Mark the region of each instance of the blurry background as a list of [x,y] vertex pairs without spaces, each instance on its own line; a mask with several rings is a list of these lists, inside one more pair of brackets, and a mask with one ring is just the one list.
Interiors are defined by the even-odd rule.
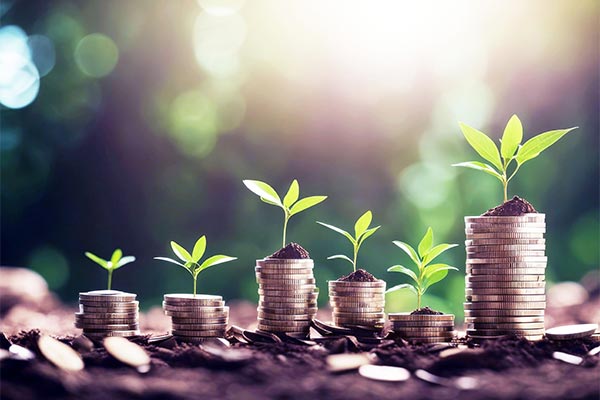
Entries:
[[[511,114],[517,113],[523,121],[526,139],[543,131],[574,126],[581,127],[521,170],[509,189],[547,214],[548,281],[577,280],[599,266],[599,214],[598,1],[374,1],[182,0],[24,1],[4,0],[0,3],[1,203],[1,265],[27,266],[42,274],[65,301],[76,302],[78,292],[106,287],[106,272],[83,256],[86,249],[107,258],[116,246],[139,261],[115,272],[113,287],[138,293],[143,306],[160,305],[162,293],[192,291],[191,276],[176,266],[151,259],[155,256],[170,256],[170,239],[190,247],[201,234],[208,235],[208,254],[225,253],[240,259],[208,270],[199,277],[199,292],[257,300],[253,261],[279,249],[282,211],[262,203],[240,183],[243,178],[266,180],[282,193],[294,177],[300,180],[301,196],[327,194],[328,201],[291,219],[287,237],[305,246],[315,261],[321,303],[327,303],[326,282],[350,271],[342,260],[326,260],[327,255],[351,251],[344,238],[315,224],[316,219],[348,228],[363,211],[373,209],[374,223],[384,225],[362,248],[358,263],[392,286],[405,281],[403,275],[384,272],[390,265],[409,262],[391,240],[402,240],[415,244],[430,224],[438,241],[462,244],[443,258],[461,269],[433,288],[428,304],[461,317],[464,294],[464,215],[477,215],[502,202],[501,184],[486,174],[450,167],[452,163],[478,159],[462,137],[456,121],[462,120],[498,139]],[[399,294],[388,300],[390,312],[413,308],[413,299]]]

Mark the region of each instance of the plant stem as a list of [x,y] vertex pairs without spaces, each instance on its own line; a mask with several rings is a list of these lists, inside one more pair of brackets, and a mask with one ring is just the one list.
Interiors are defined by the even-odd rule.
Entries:
[[286,244],[286,234],[287,226],[289,218],[287,211],[284,211],[285,215],[284,220],[283,231],[283,235],[282,248],[284,248]]
[[358,247],[355,246],[354,248],[353,257],[353,271],[356,272],[357,257],[358,251]]
[[504,194],[504,202],[507,202],[508,198],[507,193],[508,182],[505,178],[505,180],[503,180]]
[[418,290],[417,293],[417,310],[421,308],[421,298],[422,294],[420,290]]
[[112,272],[113,272],[112,270],[108,270],[108,290],[111,290],[112,280]]
[[194,277],[193,284],[193,294],[195,298],[197,291],[197,277]]

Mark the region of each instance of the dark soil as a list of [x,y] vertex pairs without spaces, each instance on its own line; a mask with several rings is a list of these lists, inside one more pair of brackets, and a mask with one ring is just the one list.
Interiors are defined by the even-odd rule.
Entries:
[[538,213],[535,209],[527,200],[514,196],[513,198],[494,208],[490,209],[485,213],[481,216],[520,216],[525,214],[534,213]]
[[292,242],[287,245],[268,257],[266,258],[283,259],[309,259],[310,257],[309,253],[303,247],[296,243]]
[[363,269],[359,269],[348,275],[342,276],[342,277],[338,279],[338,281],[353,282],[373,282],[377,281],[377,278],[376,278],[371,274]]
[[411,312],[410,315],[442,315],[443,313],[432,309],[429,307],[422,307]]

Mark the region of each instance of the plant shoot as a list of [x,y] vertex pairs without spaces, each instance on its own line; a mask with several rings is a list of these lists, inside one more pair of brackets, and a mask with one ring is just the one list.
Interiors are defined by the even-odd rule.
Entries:
[[112,275],[113,271],[127,264],[131,263],[135,261],[135,256],[125,256],[124,258],[121,249],[116,249],[112,254],[110,260],[105,260],[101,258],[90,252],[85,252],[85,256],[99,265],[108,271],[108,280],[107,289],[111,291],[112,281]]

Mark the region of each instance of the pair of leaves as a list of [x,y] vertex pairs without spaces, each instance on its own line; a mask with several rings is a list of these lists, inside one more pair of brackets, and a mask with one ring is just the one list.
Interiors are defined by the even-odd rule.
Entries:
[[470,126],[461,122],[459,124],[462,132],[467,141],[475,151],[492,165],[475,161],[459,163],[453,165],[479,170],[494,176],[502,181],[506,180],[506,174],[508,167],[512,160],[517,161],[517,169],[524,164],[524,163],[537,157],[540,153],[548,148],[569,132],[577,128],[575,127],[566,129],[554,130],[542,133],[530,139],[521,145],[523,138],[523,128],[520,119],[514,114],[508,122],[504,130],[499,151],[493,140],[489,138],[486,134]]
[[[360,247],[365,240],[376,232],[381,227],[379,226],[369,228],[372,221],[372,212],[368,210],[358,218],[354,225],[354,236],[348,232],[335,226],[318,221],[317,223],[340,234],[348,239],[353,246],[355,255],[357,255]],[[355,267],[355,260],[349,259],[351,258],[343,254],[339,254],[328,257],[328,259],[342,259],[348,261]]]
[[243,183],[248,189],[260,197],[263,202],[282,208],[288,218],[320,203],[325,200],[328,196],[311,196],[299,199],[299,186],[298,181],[294,178],[286,194],[282,200],[273,187],[264,182],[256,180],[244,180]]
[[105,269],[109,271],[113,271],[127,264],[131,263],[135,261],[135,256],[125,256],[124,258],[121,249],[116,249],[112,254],[110,260],[105,260],[90,252],[85,252],[86,257],[93,261]]
[[415,282],[415,285],[407,284],[400,285],[390,288],[387,292],[403,289],[409,287],[416,293],[422,294],[432,285],[444,279],[447,275],[449,270],[459,270],[455,267],[441,263],[431,264],[432,261],[444,252],[458,245],[454,244],[448,244],[444,243],[433,246],[434,238],[433,230],[430,226],[418,245],[416,250],[407,243],[400,241],[392,242],[406,253],[416,266],[416,272],[402,265],[395,265],[389,268],[387,272],[398,272],[408,276]]
[[201,263],[200,262],[206,250],[206,236],[202,235],[196,242],[191,253],[174,241],[171,241],[171,247],[174,253],[182,262],[166,257],[155,257],[155,259],[169,262],[181,266],[191,273],[194,278],[196,278],[200,272],[210,267],[237,259],[237,258],[224,255],[215,255],[208,258]]

